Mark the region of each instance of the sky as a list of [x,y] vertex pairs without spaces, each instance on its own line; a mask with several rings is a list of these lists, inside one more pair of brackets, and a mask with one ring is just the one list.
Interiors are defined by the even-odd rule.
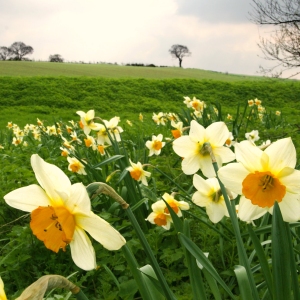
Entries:
[[183,58],[182,68],[194,68],[234,74],[259,75],[259,65],[270,66],[269,62],[263,59],[261,51],[257,45],[260,35],[264,29],[250,22],[251,0],[25,0],[0,0],[0,46],[10,46],[13,42],[20,41],[33,47],[34,53],[27,58],[47,61],[50,55],[59,54],[68,62],[74,61],[115,63],[119,64],[136,63],[153,64],[157,66],[178,66],[178,59],[173,58],[168,51],[173,44],[180,44],[188,47],[191,56]]

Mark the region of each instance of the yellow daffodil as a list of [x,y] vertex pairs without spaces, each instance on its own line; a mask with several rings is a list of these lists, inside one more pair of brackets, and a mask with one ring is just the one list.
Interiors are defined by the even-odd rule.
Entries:
[[180,137],[173,142],[173,148],[176,154],[183,157],[182,166],[183,173],[190,175],[195,173],[200,169],[206,177],[212,177],[216,176],[212,163],[210,155],[204,148],[205,143],[209,143],[219,166],[219,167],[224,163],[230,162],[235,159],[235,155],[229,148],[224,146],[225,143],[229,135],[229,131],[224,122],[219,122],[213,123],[205,129],[205,128],[194,120],[192,120],[191,123],[189,135]]
[[57,253],[61,249],[65,250],[66,246],[70,244],[72,258],[76,265],[85,270],[90,270],[96,268],[96,259],[94,249],[89,238],[85,232],[86,231],[96,240],[109,250],[118,250],[126,243],[125,239],[109,224],[91,211],[91,204],[86,189],[82,183],[76,183],[72,185],[68,177],[57,167],[46,162],[35,153],[31,158],[31,164],[40,186],[34,184],[20,188],[11,192],[4,197],[7,204],[15,208],[31,213],[31,219],[30,226],[35,236],[44,243],[47,248]]
[[153,211],[152,211],[146,219],[148,221],[153,224],[155,224],[162,227],[167,230],[171,229],[170,228],[170,225],[172,221],[172,219],[169,213],[166,213],[166,207],[167,209],[165,202],[162,200],[156,201],[158,202],[153,203],[151,207]]
[[238,214],[240,219],[247,222],[259,218],[267,212],[272,213],[275,201],[278,202],[283,218],[287,222],[297,222],[300,218],[300,171],[294,169],[296,164],[296,151],[291,138],[286,138],[277,141],[268,146],[264,151],[253,145],[248,141],[243,141],[235,146],[236,157],[237,163],[232,163],[220,168],[218,173],[221,180],[227,188],[238,194],[242,195],[240,199]]
[[7,299],[4,288],[4,284],[2,279],[0,276],[0,300],[7,300]]
[[199,175],[195,174],[193,177],[193,185],[197,190],[192,197],[192,201],[197,205],[201,207],[206,207],[206,212],[209,218],[213,223],[217,223],[225,216],[229,217],[229,215],[224,198],[220,189],[220,186],[217,178],[210,178],[205,180]]
[[94,110],[90,110],[86,113],[82,111],[78,111],[76,112],[80,117],[80,126],[83,130],[86,135],[88,135],[92,129],[93,130],[98,131],[99,129],[99,125],[101,124],[95,123],[94,124],[95,112]]
[[157,136],[153,135],[152,137],[152,141],[147,141],[145,145],[150,150],[149,155],[150,156],[154,155],[159,155],[161,153],[161,149],[165,146],[165,142],[162,142],[163,136],[162,134],[158,134]]
[[145,186],[149,186],[148,185],[146,177],[150,177],[151,175],[151,173],[144,170],[143,171],[143,166],[140,162],[134,163],[129,159],[131,166],[126,169],[129,171],[132,178],[137,181],[141,181]]
[[248,100],[248,103],[249,107],[253,106],[254,104],[254,100]]
[[[168,204],[179,217],[183,216],[181,210],[189,210],[190,208],[189,204],[187,202],[183,201],[177,201],[174,197],[174,196],[167,193],[164,193],[164,195],[162,197]],[[165,213],[168,213],[169,215],[169,211],[167,207],[165,209]]]
[[68,170],[73,172],[76,173],[83,175],[87,175],[84,165],[80,162],[77,158],[68,156],[67,159],[69,163]]
[[257,105],[257,106],[261,105],[262,101],[256,98],[254,100],[255,105]]
[[91,148],[90,147],[94,150],[98,149],[97,148],[96,142],[94,138],[91,136],[87,135],[87,136],[84,140],[85,145],[87,148]]
[[277,111],[275,112],[276,116],[280,116],[281,114],[281,112],[279,111]]

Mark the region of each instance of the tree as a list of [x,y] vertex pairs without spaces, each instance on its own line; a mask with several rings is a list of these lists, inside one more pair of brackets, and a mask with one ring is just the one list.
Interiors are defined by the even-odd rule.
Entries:
[[49,58],[49,62],[61,62],[61,64],[64,60],[61,55],[57,54],[53,54],[55,55],[50,55]]
[[1,47],[0,48],[0,60],[6,60],[9,56],[10,52],[8,47],[3,46]]
[[[268,69],[260,68],[264,73],[273,72],[273,75],[277,77],[281,76],[283,72],[289,69],[295,69],[300,67],[300,19],[299,0],[253,0],[253,10],[250,14],[252,21],[256,24],[270,26],[274,28],[274,30],[269,39],[261,37],[258,45],[262,51],[265,59],[278,62],[276,65]],[[274,73],[275,68],[279,68],[279,71]],[[291,77],[300,73],[296,71]]]
[[189,50],[186,46],[175,44],[176,45],[172,45],[171,49],[169,49],[170,54],[175,58],[178,58],[179,62],[179,67],[182,67],[182,61],[183,57],[192,55],[191,54],[191,52],[189,52]]
[[12,58],[14,60],[19,60],[21,61],[24,57],[25,55],[32,54],[33,52],[33,48],[30,46],[26,45],[22,42],[15,42],[8,48],[9,50],[9,54]]

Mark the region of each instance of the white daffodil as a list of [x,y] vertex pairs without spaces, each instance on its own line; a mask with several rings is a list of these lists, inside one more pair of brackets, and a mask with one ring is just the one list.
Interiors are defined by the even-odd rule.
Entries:
[[216,175],[212,163],[210,155],[203,147],[206,143],[209,143],[211,147],[219,167],[224,163],[230,162],[235,159],[235,155],[229,148],[224,146],[225,143],[229,135],[229,131],[224,122],[216,122],[209,125],[206,129],[194,120],[191,121],[190,131],[188,136],[182,136],[174,140],[173,144],[173,148],[176,154],[183,157],[182,165],[182,169],[185,174],[190,175],[195,173],[200,169],[206,177],[215,177]]
[[206,212],[209,218],[213,223],[217,223],[225,216],[229,216],[225,201],[221,191],[219,183],[217,178],[210,178],[205,180],[199,175],[195,174],[193,177],[193,185],[197,190],[192,197],[192,201],[197,205],[201,207],[206,207]]
[[[162,197],[168,204],[179,217],[183,216],[181,210],[189,210],[190,208],[189,204],[187,202],[183,201],[177,201],[174,197],[174,196],[167,193],[164,193],[164,195]],[[165,213],[169,213],[169,211],[167,207],[165,209]]]
[[0,276],[0,300],[7,300],[7,299],[4,288],[4,284],[2,279]]
[[68,156],[67,159],[69,163],[68,170],[81,175],[87,175],[84,165],[80,162],[77,158]]
[[86,135],[90,135],[89,134],[91,130],[95,130],[95,131],[99,130],[99,123],[94,123],[95,113],[95,111],[94,110],[90,110],[86,113],[82,111],[77,111],[76,113],[81,117],[80,122],[80,126],[83,130]]
[[152,137],[152,141],[147,141],[145,145],[150,150],[149,155],[150,156],[154,155],[159,155],[161,152],[162,147],[166,146],[165,145],[165,142],[162,142],[163,136],[162,134],[158,134],[157,136],[153,135]]
[[57,253],[61,249],[65,250],[66,246],[70,244],[72,258],[76,265],[85,270],[90,270],[96,267],[96,259],[94,249],[89,238],[85,232],[86,231],[96,240],[109,250],[119,250],[126,242],[122,235],[109,224],[91,211],[91,204],[86,189],[82,183],[76,183],[72,185],[68,177],[57,167],[46,162],[35,153],[31,158],[31,164],[38,182],[40,186],[33,184],[13,191],[4,196],[6,203],[15,208],[31,213],[31,219],[30,226],[35,236],[44,243],[47,248]]
[[173,134],[174,139],[176,139],[182,136],[183,132],[183,122],[177,122],[177,123],[172,120],[171,122],[171,126],[175,128],[174,130],[171,130],[172,136]]
[[253,130],[250,132],[245,134],[246,139],[254,144],[255,144],[256,141],[259,140],[260,136],[259,138],[259,134],[258,130]]
[[146,219],[146,220],[153,224],[155,224],[159,226],[162,226],[164,229],[169,230],[170,229],[170,225],[172,221],[172,219],[169,213],[166,213],[166,205],[164,201],[162,200],[160,200],[152,204],[151,209],[152,207],[153,213],[152,211]]
[[143,166],[140,162],[134,163],[129,159],[131,166],[126,169],[127,170],[130,172],[131,177],[135,180],[140,181],[146,186],[148,186],[147,180],[146,177],[150,177],[151,175],[151,173],[144,170],[143,171]]
[[[123,131],[123,129],[117,124],[120,122],[120,118],[116,116],[107,121],[108,120],[103,120],[105,126],[110,134],[111,138],[117,140],[115,141],[120,142],[121,140],[120,133],[124,132]],[[110,144],[111,144],[110,140],[109,143]],[[108,142],[107,139],[106,142]]]
[[296,151],[291,138],[286,138],[274,142],[263,151],[257,147],[253,146],[248,140],[235,145],[235,150],[237,163],[232,163],[220,168],[218,173],[221,180],[229,190],[241,195],[239,206],[238,215],[241,220],[248,222],[256,219],[268,212],[272,214],[275,201],[278,202],[283,218],[287,222],[297,222],[300,218],[300,171],[294,169],[296,164]]

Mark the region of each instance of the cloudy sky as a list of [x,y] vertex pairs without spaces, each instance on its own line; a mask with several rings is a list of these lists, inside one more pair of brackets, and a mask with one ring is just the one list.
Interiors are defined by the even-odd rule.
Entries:
[[248,13],[251,9],[251,0],[25,0],[0,0],[0,46],[9,46],[16,41],[21,41],[34,48],[34,52],[30,57],[36,60],[47,60],[50,54],[60,54],[66,61],[109,62],[121,64],[132,63],[138,63],[173,66],[178,66],[178,60],[172,58],[168,51],[173,44],[187,45],[192,55],[183,59],[183,68],[193,68],[240,74],[258,75],[259,65],[267,65],[266,61],[259,57],[261,53],[258,47],[259,35],[264,29],[250,22]]

